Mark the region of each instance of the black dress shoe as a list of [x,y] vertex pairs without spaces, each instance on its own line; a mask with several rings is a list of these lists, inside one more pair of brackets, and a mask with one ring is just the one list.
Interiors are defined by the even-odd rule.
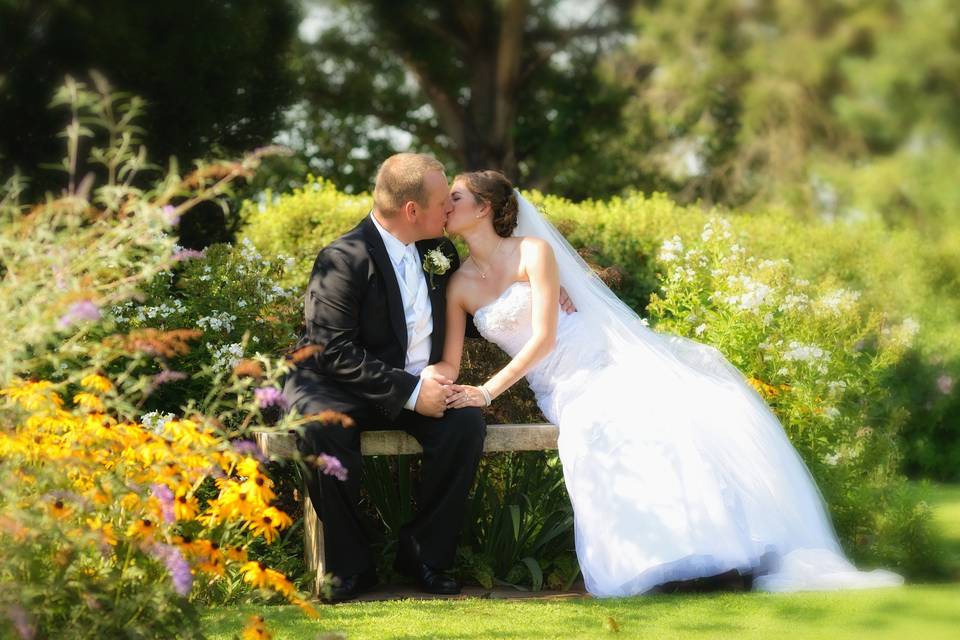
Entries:
[[455,595],[461,593],[461,587],[453,578],[438,570],[434,569],[422,561],[412,559],[399,553],[395,563],[395,569],[403,575],[414,578],[419,588],[424,592],[445,595]]
[[324,585],[321,597],[323,602],[330,604],[351,600],[377,584],[377,575],[375,570],[371,568],[361,573],[343,577],[334,577],[329,586]]

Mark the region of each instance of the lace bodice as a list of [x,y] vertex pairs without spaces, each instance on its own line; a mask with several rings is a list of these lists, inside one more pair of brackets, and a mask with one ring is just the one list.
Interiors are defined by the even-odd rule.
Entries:
[[[581,393],[589,376],[610,363],[601,340],[591,337],[578,313],[569,314],[559,310],[556,347],[525,375],[546,418],[555,424],[559,424],[559,416],[564,405]],[[513,357],[520,351],[532,335],[532,301],[531,288],[528,282],[516,281],[509,286],[494,301],[478,309],[474,315],[474,322],[481,335]]]

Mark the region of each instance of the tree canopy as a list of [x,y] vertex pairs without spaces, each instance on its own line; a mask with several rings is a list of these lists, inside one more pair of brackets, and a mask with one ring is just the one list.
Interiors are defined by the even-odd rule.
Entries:
[[151,158],[164,164],[171,155],[183,162],[219,154],[235,154],[270,142],[283,122],[283,110],[292,102],[295,85],[290,71],[289,56],[299,17],[299,6],[291,0],[264,2],[256,0],[168,0],[161,4],[120,0],[1,0],[0,5],[0,174],[7,175],[16,167],[32,177],[39,192],[58,180],[35,172],[39,164],[61,156],[62,142],[56,135],[67,120],[62,114],[46,108],[67,74],[85,78],[91,69],[99,70],[117,89],[142,96],[148,103],[142,126]]

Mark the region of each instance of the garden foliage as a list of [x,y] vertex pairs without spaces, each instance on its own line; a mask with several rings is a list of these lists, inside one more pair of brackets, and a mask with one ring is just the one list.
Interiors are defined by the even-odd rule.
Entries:
[[[70,79],[54,101],[72,111],[67,131],[66,189],[36,204],[20,203],[21,181],[13,178],[0,193],[0,297],[4,319],[0,338],[0,628],[25,638],[67,634],[73,637],[200,637],[195,604],[223,582],[235,580],[270,597],[282,597],[316,614],[292,579],[266,564],[256,552],[292,527],[292,518],[278,507],[280,498],[251,438],[253,430],[266,428],[266,413],[283,403],[276,384],[289,362],[260,354],[219,369],[208,354],[180,370],[172,368],[205,335],[198,319],[186,324],[169,317],[163,327],[115,316],[118,309],[135,314],[144,292],[176,276],[186,257],[197,258],[176,248],[171,234],[182,213],[201,201],[218,198],[239,178],[250,177],[269,150],[256,151],[240,161],[201,165],[183,177],[172,171],[153,178],[134,123],[142,103],[113,94],[103,81],[95,78],[96,90]],[[146,406],[165,386],[207,378],[202,396],[166,400],[171,416],[147,415]],[[206,314],[208,299],[198,290],[188,305],[171,296],[162,303]],[[257,315],[284,296],[270,288],[255,295]],[[265,316],[261,340],[286,333],[283,324]],[[75,172],[82,153],[99,169],[82,177]],[[219,260],[237,275],[244,257]],[[312,461],[329,474],[338,471],[335,460]],[[233,286],[249,285],[249,278],[234,277]],[[187,266],[187,287],[194,272]],[[291,417],[283,427],[297,427]],[[253,327],[259,319],[244,317]]]

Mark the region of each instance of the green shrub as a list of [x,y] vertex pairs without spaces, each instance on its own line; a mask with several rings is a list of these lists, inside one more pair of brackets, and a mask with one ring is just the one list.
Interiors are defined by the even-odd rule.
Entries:
[[110,314],[117,330],[126,331],[190,329],[200,332],[190,352],[163,359],[163,369],[191,374],[180,380],[174,380],[156,388],[145,402],[144,408],[161,414],[175,411],[190,401],[201,403],[218,381],[217,377],[229,373],[240,360],[260,354],[280,357],[296,339],[302,316],[302,289],[281,287],[286,270],[292,266],[292,259],[282,256],[264,258],[247,239],[236,246],[217,244],[199,252],[175,248],[173,269],[163,271],[144,285],[139,296],[112,307]]
[[907,413],[895,404],[886,383],[889,372],[912,345],[920,326],[910,318],[895,323],[881,313],[864,308],[860,293],[840,286],[838,278],[826,276],[816,283],[797,277],[790,260],[759,260],[749,251],[750,235],[733,233],[731,223],[718,216],[706,222],[700,233],[666,239],[657,258],[665,270],[661,292],[654,296],[648,308],[658,329],[713,344],[746,376],[776,412],[792,442],[807,463],[831,511],[836,529],[846,549],[858,560],[892,566],[913,575],[931,569],[931,556],[936,556],[929,511],[901,491],[906,483],[899,473],[898,431]]

